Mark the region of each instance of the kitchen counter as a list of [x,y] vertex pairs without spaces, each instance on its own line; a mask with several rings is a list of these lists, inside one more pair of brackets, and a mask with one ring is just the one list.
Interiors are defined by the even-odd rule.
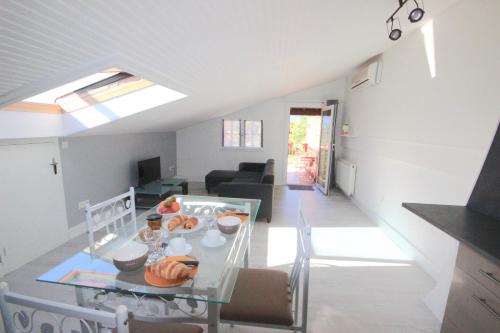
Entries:
[[465,206],[439,205],[433,204],[408,203],[403,203],[402,206],[446,233],[460,241],[468,245],[487,258],[498,265],[500,265],[500,220],[481,214],[470,209]]

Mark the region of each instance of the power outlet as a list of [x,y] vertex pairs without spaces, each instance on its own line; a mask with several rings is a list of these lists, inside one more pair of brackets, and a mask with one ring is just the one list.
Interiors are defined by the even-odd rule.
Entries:
[[78,203],[78,207],[79,209],[83,209],[89,204],[89,200],[86,200],[82,201]]

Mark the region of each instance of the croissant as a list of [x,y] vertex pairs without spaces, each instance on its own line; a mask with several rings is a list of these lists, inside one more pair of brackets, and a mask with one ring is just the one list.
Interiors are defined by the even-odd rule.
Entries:
[[188,217],[184,215],[179,215],[169,220],[168,225],[168,230],[171,231],[178,227],[179,226],[183,225],[188,219]]
[[194,277],[195,271],[191,269],[186,265],[179,262],[173,261],[171,262],[167,262],[157,263],[150,266],[148,268],[155,276],[166,279],[190,279]]
[[198,219],[195,217],[190,217],[184,225],[184,229],[193,229],[198,223]]

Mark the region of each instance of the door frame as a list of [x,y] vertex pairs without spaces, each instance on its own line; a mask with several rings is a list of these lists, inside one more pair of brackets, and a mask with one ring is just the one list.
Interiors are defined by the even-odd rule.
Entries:
[[316,108],[321,109],[326,106],[320,102],[302,102],[298,101],[296,102],[286,102],[283,107],[284,109],[284,124],[286,125],[283,131],[283,156],[282,154],[283,161],[282,165],[283,181],[283,186],[288,184],[287,174],[288,160],[288,141],[289,137],[290,115],[290,108]]
[[[334,104],[327,106],[322,107],[321,124],[321,128],[323,128],[323,112],[331,110],[332,114],[331,126],[330,149],[327,157],[327,161],[328,169],[325,181],[325,186],[324,188],[318,184],[317,181],[314,186],[326,196],[329,194],[331,180],[331,176],[335,177],[334,174],[332,175],[332,163],[334,163],[334,152],[336,149],[335,145],[336,143],[335,139],[336,135],[337,120],[338,114],[339,104],[338,100]],[[320,152],[318,153],[317,174],[319,177],[320,158]],[[321,137],[320,139],[320,146],[321,144]]]

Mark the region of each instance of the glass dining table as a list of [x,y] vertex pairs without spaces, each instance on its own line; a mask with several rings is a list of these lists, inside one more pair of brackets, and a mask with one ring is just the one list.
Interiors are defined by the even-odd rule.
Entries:
[[[209,332],[217,332],[219,327],[219,310],[221,304],[229,303],[235,284],[239,269],[248,265],[251,235],[261,200],[202,196],[176,195],[183,215],[197,216],[200,224],[195,232],[176,234],[175,230],[169,233],[163,233],[166,244],[174,238],[182,236],[192,249],[189,255],[198,261],[198,270],[193,279],[187,280],[181,285],[175,287],[163,288],[152,286],[145,279],[145,266],[133,272],[123,272],[117,269],[113,263],[113,257],[132,242],[141,242],[138,232],[147,227],[147,216],[156,212],[156,207],[150,209],[137,216],[136,221],[131,220],[120,227],[98,235],[95,250],[92,255],[88,247],[41,275],[36,281],[72,286],[75,288],[78,305],[112,310],[117,306],[124,303],[136,319],[154,321],[207,323]],[[217,228],[216,218],[222,214],[238,212],[244,218],[237,231],[232,235],[222,234],[226,239],[225,243],[218,247],[207,247],[202,240],[209,229]],[[150,246],[150,253],[158,255],[158,247]]]

